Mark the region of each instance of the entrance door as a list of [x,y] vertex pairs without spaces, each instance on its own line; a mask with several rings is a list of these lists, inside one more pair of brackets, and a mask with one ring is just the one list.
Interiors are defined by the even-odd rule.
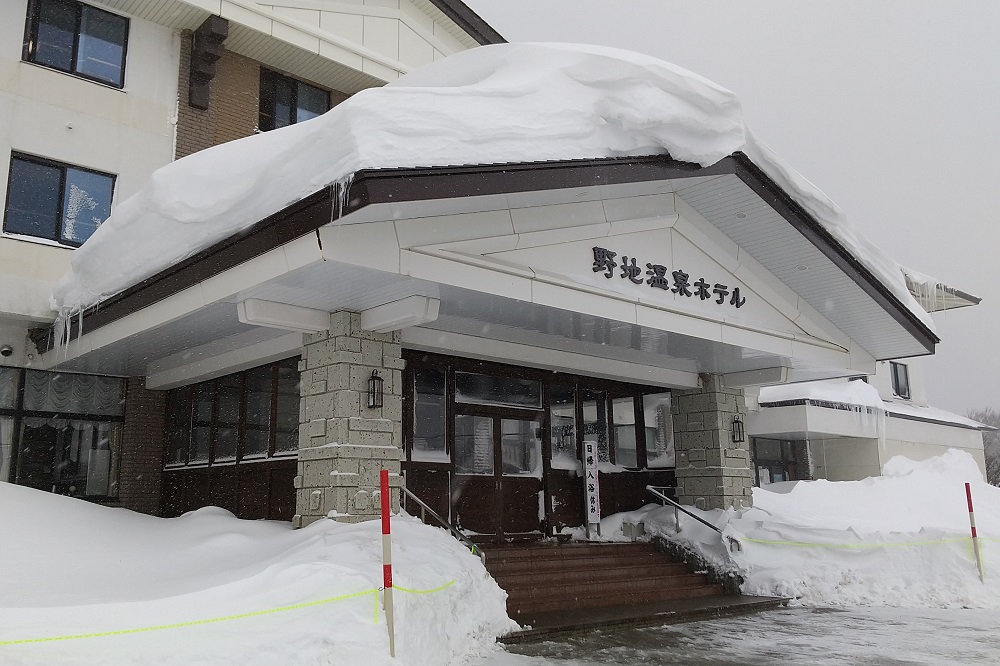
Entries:
[[541,444],[541,424],[535,415],[518,414],[516,410],[479,407],[469,410],[475,413],[460,413],[455,415],[454,472],[452,487],[453,514],[460,529],[472,532],[484,541],[512,540],[538,537],[542,535],[543,506]]

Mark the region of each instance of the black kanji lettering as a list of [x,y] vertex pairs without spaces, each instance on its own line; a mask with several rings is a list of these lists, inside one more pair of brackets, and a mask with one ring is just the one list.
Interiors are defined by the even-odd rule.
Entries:
[[733,290],[732,295],[730,300],[730,304],[735,306],[737,309],[741,307],[745,303],[746,297],[740,298],[740,288],[736,286]]
[[646,275],[650,276],[646,283],[652,287],[670,291],[670,286],[669,281],[666,277],[667,267],[660,265],[655,265],[648,263],[646,265],[647,268]]
[[690,275],[680,270],[672,271],[672,275],[674,280],[674,286],[671,291],[679,295],[683,295],[689,297],[693,296],[690,289],[689,279]]
[[713,292],[717,294],[718,298],[715,302],[718,304],[723,304],[727,295],[729,294],[729,291],[727,285],[716,283],[713,288]]
[[627,278],[632,282],[636,284],[642,284],[643,282],[641,267],[636,265],[636,260],[634,257],[630,260],[626,255],[622,255],[622,271],[621,278]]
[[617,264],[614,259],[618,254],[605,248],[595,246],[593,249],[594,259],[593,272],[605,271],[605,277],[610,279],[613,275]]
[[699,298],[701,300],[705,300],[711,298],[710,289],[710,284],[706,282],[702,277],[693,284],[696,289],[695,293]]

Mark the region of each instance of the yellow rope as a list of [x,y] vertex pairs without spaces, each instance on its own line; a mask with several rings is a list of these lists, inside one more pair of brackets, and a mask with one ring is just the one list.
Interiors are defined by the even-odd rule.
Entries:
[[[276,608],[242,613],[213,618],[137,628],[50,637],[6,640],[0,641],[0,646],[40,643],[133,634],[209,624],[265,615],[310,607],[371,595],[374,601],[374,623],[378,623],[379,610],[378,595],[379,589],[373,589],[312,601],[299,603]],[[428,594],[444,590],[456,582],[452,580],[442,586],[427,590],[418,590],[396,587],[400,591],[416,594]]]

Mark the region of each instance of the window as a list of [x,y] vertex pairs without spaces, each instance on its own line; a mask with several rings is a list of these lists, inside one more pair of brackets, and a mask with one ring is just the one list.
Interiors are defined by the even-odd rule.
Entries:
[[894,395],[901,398],[906,399],[910,399],[910,392],[908,380],[908,372],[907,365],[902,363],[890,362],[892,387]]
[[298,447],[299,387],[298,357],[286,360],[169,391],[167,398],[167,467],[221,465],[296,453]]
[[87,240],[110,214],[115,176],[15,153],[11,160],[4,225],[4,232],[52,240],[75,248]]
[[262,69],[260,85],[259,128],[263,132],[305,121],[323,114],[330,109],[330,100],[329,93],[321,89],[269,70]]
[[11,369],[0,369],[0,480],[12,479],[18,484],[67,495],[100,499],[117,497],[124,401],[122,381],[117,378]]
[[24,60],[120,88],[124,85],[125,60],[129,23],[127,18],[71,0],[30,0],[22,56]]

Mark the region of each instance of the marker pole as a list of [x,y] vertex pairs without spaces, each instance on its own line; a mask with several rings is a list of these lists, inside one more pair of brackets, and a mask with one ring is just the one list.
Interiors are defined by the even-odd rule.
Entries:
[[965,485],[970,521],[972,542],[978,569],[980,580],[984,583],[984,571],[982,558],[980,548],[979,538],[977,532],[974,515],[970,484],[967,482]]
[[389,640],[390,657],[395,657],[392,589],[391,547],[390,524],[390,508],[389,475],[388,470],[382,469],[380,475],[383,563],[384,593],[384,603]]

